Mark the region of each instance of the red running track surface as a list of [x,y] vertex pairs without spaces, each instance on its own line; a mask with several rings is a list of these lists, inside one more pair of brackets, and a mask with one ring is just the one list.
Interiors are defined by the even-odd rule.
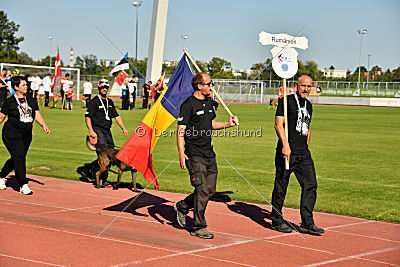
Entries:
[[[146,190],[123,212],[121,212],[139,193],[123,188],[114,191],[110,188],[96,189],[89,183],[30,175],[30,186],[34,193],[30,196],[22,195],[10,187],[0,192],[0,266],[125,266],[129,265],[162,266],[295,266],[303,265],[316,266],[322,265],[363,266],[400,266],[400,225],[338,215],[315,212],[315,219],[318,226],[325,228],[326,232],[323,236],[301,235],[297,233],[283,234],[270,229],[270,206],[241,202],[209,202],[206,214],[209,229],[216,237],[210,241],[191,236],[189,232],[178,227],[172,202],[185,198],[183,194]],[[284,212],[285,217],[297,226],[300,222],[299,210],[286,208]],[[120,215],[97,239],[96,237],[118,215]],[[192,224],[192,220],[188,218],[188,225]],[[9,179],[8,185],[14,180]]]

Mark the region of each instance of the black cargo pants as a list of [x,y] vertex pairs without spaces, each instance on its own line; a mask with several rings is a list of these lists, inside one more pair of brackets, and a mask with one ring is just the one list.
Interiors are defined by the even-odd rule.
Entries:
[[182,201],[178,202],[178,209],[184,213],[187,214],[191,208],[193,208],[194,216],[194,221],[193,230],[207,227],[205,216],[205,212],[208,202],[213,196],[216,191],[216,184],[218,171],[215,157],[213,158],[208,158],[196,156],[193,156],[186,161],[186,166],[189,172],[191,184],[195,187],[194,192],[188,196]]

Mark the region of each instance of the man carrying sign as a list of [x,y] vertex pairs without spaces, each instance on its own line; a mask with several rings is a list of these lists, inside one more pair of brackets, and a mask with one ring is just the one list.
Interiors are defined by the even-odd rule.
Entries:
[[[296,86],[298,91],[295,94],[287,96],[288,132],[288,138],[286,138],[284,126],[284,121],[283,98],[279,99],[275,120],[275,129],[279,139],[277,144],[275,160],[276,174],[274,188],[272,195],[272,229],[281,232],[288,233],[292,232],[292,228],[285,224],[282,214],[282,209],[291,173],[294,172],[302,190],[300,208],[302,222],[299,228],[299,232],[319,235],[325,232],[324,230],[316,226],[313,219],[313,211],[316,200],[317,182],[313,159],[309,150],[310,132],[309,128],[312,114],[312,105],[310,101],[306,99],[311,91],[312,83],[312,79],[308,76],[304,75],[299,78]],[[289,169],[285,170],[285,158],[289,159]]]

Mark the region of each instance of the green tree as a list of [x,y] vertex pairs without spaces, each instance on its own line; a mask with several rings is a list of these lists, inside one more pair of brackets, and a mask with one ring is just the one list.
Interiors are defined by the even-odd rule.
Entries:
[[321,80],[322,76],[323,78],[322,72],[318,70],[318,64],[313,61],[307,61],[305,65],[300,61],[298,61],[298,69],[297,74],[293,77],[296,79],[302,75],[306,75],[310,76],[313,80]]
[[[4,11],[0,11],[0,59],[9,58],[13,58],[18,57],[17,52],[19,49],[19,43],[23,41],[25,37],[17,37],[15,36],[20,26],[14,22],[8,20],[7,15]],[[22,57],[25,58],[24,54]]]
[[[360,71],[361,69],[361,73],[366,72],[367,72],[367,71],[366,67],[362,66],[361,65]],[[354,72],[355,74],[356,72],[358,76],[359,67],[358,66]]]
[[[208,73],[207,64],[207,62],[198,61],[197,59],[196,64],[199,68],[200,68],[201,72]],[[195,71],[197,72],[197,68]]]
[[332,64],[329,68],[329,70],[335,70],[335,68]]
[[[215,57],[214,57],[208,62],[207,67],[208,71],[211,78],[219,78],[232,77],[233,79],[233,75],[231,69],[231,63],[221,58]],[[229,75],[229,71],[230,69],[230,73]]]
[[382,71],[382,68],[377,65],[373,66],[375,67],[372,67],[371,71]]
[[84,60],[79,56],[78,55],[75,61],[75,67],[80,68],[84,68]]
[[35,62],[34,61],[31,57],[30,58],[28,54],[24,52],[21,52],[17,54],[17,60],[19,64],[31,65]]
[[393,70],[394,73],[392,75],[392,81],[395,82],[400,82],[400,67],[397,67],[399,68]]
[[83,58],[84,63],[85,67],[85,74],[95,75],[99,73],[98,62],[98,60],[96,56],[92,54],[90,55],[85,55]]

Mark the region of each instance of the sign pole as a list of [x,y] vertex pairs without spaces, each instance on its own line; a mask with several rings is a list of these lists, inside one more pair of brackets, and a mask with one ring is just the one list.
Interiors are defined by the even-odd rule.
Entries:
[[[283,95],[284,111],[284,115],[285,131],[285,135],[288,142],[288,125],[287,108],[287,95],[286,82],[286,78],[283,78]],[[289,170],[289,160],[287,157],[285,160],[285,169],[288,170]]]
[[[221,98],[212,86],[211,89],[214,94],[218,99],[223,106],[224,108],[231,117],[234,115],[232,113]],[[199,72],[201,72],[200,68],[198,67],[196,63],[193,59],[188,52],[186,48],[183,48],[184,53],[188,56],[189,60],[190,60],[197,70]]]

